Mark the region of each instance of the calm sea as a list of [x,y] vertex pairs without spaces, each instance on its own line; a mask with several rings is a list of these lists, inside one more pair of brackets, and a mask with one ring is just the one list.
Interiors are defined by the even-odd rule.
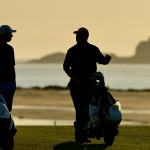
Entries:
[[[139,90],[150,89],[150,65],[146,64],[147,65],[139,64],[110,64],[108,65],[98,65],[98,71],[100,71],[104,74],[105,78],[105,85],[111,89],[130,90],[128,89]],[[55,86],[66,87],[69,81],[69,77],[67,76],[63,70],[62,64],[35,64],[20,63],[16,64],[16,68],[17,80],[16,78],[17,83],[17,87],[28,88],[34,87],[38,87],[43,88],[49,86]]]

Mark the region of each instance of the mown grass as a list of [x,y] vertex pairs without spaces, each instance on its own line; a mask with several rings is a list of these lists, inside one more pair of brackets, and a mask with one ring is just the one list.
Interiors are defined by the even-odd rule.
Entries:
[[87,143],[80,145],[76,144],[74,141],[74,130],[73,126],[18,126],[17,128],[18,130],[16,135],[15,136],[15,145],[14,150],[102,150],[106,149],[111,150],[150,150],[150,126],[121,126],[119,129],[119,133],[117,137],[116,137],[113,145],[109,147],[105,146],[103,138],[99,139],[101,140],[92,139],[92,143],[88,144]]

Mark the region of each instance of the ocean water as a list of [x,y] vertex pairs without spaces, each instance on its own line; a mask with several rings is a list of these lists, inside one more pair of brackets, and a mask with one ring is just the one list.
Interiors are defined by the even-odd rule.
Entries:
[[[100,71],[104,74],[106,87],[107,85],[110,89],[127,90],[131,90],[129,89],[136,90],[141,90],[150,89],[150,65],[148,64],[110,64],[108,65],[98,65],[98,70],[96,71]],[[55,86],[66,87],[70,79],[69,78],[65,73],[63,70],[63,68],[62,64],[33,64],[23,63],[20,63],[16,64],[16,77],[17,87],[25,88],[38,87],[43,88],[49,86]]]

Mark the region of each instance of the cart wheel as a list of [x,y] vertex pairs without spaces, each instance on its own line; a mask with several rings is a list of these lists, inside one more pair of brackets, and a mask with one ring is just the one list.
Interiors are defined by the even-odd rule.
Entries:
[[12,136],[11,138],[9,138],[7,142],[3,143],[3,148],[1,149],[6,150],[12,150],[14,146],[14,140]]
[[105,136],[104,137],[104,141],[107,146],[111,146],[112,145],[114,141],[114,137],[108,136],[109,135]]
[[76,143],[81,144],[83,144],[86,138],[85,131],[82,129],[77,129],[75,133],[75,139]]
[[9,142],[10,150],[12,150],[14,146],[14,138],[12,138],[14,137],[10,138]]

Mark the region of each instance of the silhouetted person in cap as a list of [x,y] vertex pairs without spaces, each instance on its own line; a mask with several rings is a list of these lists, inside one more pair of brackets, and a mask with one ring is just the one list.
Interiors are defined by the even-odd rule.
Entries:
[[1,69],[0,76],[0,91],[3,91],[3,95],[7,105],[9,111],[11,112],[12,108],[13,98],[16,88],[16,81],[15,64],[14,51],[13,47],[7,44],[7,42],[10,42],[13,36],[12,33],[15,32],[16,32],[16,30],[12,30],[9,25],[2,25],[0,28],[0,71]]
[[76,131],[79,127],[83,127],[89,120],[89,109],[88,94],[89,96],[88,89],[88,83],[89,77],[97,71],[97,63],[105,65],[108,64],[111,58],[109,55],[103,56],[99,49],[95,46],[89,43],[88,42],[89,33],[87,29],[82,27],[83,28],[80,28],[76,31],[74,31],[74,34],[76,34],[76,40],[77,44],[70,48],[67,52],[66,57],[64,61],[63,68],[66,73],[71,79],[69,85],[70,89],[70,93],[73,101],[76,112],[76,120],[74,123],[75,129]]

